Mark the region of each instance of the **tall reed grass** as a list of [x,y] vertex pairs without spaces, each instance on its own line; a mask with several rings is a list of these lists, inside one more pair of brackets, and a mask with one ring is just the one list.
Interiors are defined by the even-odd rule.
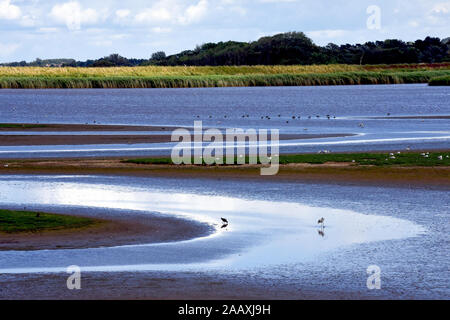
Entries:
[[430,86],[450,86],[450,75],[448,75],[446,76],[440,77],[431,79],[429,83]]
[[341,72],[364,71],[360,66],[350,65],[322,65],[302,66],[296,65],[294,66],[219,66],[215,67],[207,66],[198,67],[192,66],[169,66],[171,67],[159,66],[127,67],[93,68],[83,68],[65,67],[61,68],[41,67],[0,67],[0,77],[17,76],[34,76],[69,77],[124,77],[135,76],[142,77],[165,76],[197,76],[220,75],[238,75],[261,74],[293,74],[316,73],[328,73]]
[[[175,88],[208,87],[268,86],[296,86],[319,85],[384,84],[417,83],[427,83],[433,78],[445,76],[450,76],[450,69],[443,69],[424,71],[361,71],[359,66],[351,66],[336,65],[332,66],[285,66],[227,67],[157,67],[121,68],[0,68],[0,88]],[[319,72],[305,72],[318,69]],[[217,74],[220,70],[222,74]]]

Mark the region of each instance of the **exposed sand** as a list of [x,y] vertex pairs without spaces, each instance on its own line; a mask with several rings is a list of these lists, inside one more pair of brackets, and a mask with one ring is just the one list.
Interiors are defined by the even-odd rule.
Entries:
[[167,131],[169,132],[176,128],[174,127],[148,126],[118,125],[111,125],[89,124],[46,124],[32,123],[26,124],[18,123],[10,124],[18,127],[14,127],[10,128],[2,126],[1,125],[9,125],[4,123],[0,123],[0,127],[0,131],[29,131],[38,132],[53,131],[57,132],[72,131]]
[[260,176],[260,165],[222,166],[195,166],[187,165],[183,166],[167,165],[142,165],[122,162],[122,159],[74,159],[30,160],[0,160],[0,174],[48,174],[123,175],[177,178],[241,179],[251,180],[278,181],[309,183],[344,184],[377,185],[399,187],[413,187],[450,189],[450,167],[398,167],[394,166],[384,167],[354,165],[350,163],[304,164],[296,164],[280,165],[279,174],[272,176]]
[[[171,134],[139,135],[107,135],[0,135],[0,146],[20,146],[43,145],[79,145],[102,144],[129,144],[152,143],[162,143],[171,142]],[[307,139],[338,137],[350,136],[352,134],[280,134],[280,140]]]
[[111,209],[96,209],[95,212],[87,210],[74,215],[97,219],[97,223],[89,227],[74,229],[49,231],[32,233],[0,233],[0,250],[26,250],[91,248],[109,246],[177,241],[186,240],[212,233],[212,228],[208,225],[173,217],[129,211],[120,214]]
[[405,119],[445,119],[450,119],[450,116],[448,115],[435,115],[437,116],[430,115],[426,115],[422,116],[418,115],[416,116],[392,116],[374,117],[370,117],[370,119],[392,119],[396,120]]
[[[333,284],[337,281],[335,275],[323,275],[311,270],[311,277],[321,279],[321,285],[307,284],[304,280],[296,279],[265,279],[254,275],[250,277],[246,274],[229,275],[187,272],[124,272],[108,273],[100,272],[90,273],[81,272],[81,290],[67,290],[66,282],[69,275],[65,273],[51,274],[5,274],[0,277],[0,299],[30,299],[34,300],[51,299],[75,299],[90,300],[95,299],[108,300],[112,299],[139,300],[149,300],[154,299],[163,300],[170,299],[183,300],[190,299],[213,300],[217,299],[230,300],[242,299],[249,300],[273,300],[280,299],[289,300],[312,299],[381,299],[392,298],[387,290],[369,290],[362,288],[357,291],[339,291],[333,288]],[[365,279],[357,279],[360,283],[364,283]]]

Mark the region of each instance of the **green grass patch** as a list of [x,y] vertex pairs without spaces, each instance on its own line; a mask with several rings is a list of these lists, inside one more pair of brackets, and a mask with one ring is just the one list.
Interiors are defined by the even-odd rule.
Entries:
[[450,86],[450,75],[446,75],[448,76],[439,77],[431,79],[429,83],[430,86]]
[[[280,158],[280,164],[298,163],[323,164],[332,162],[343,163],[353,163],[356,165],[392,166],[450,166],[450,153],[446,152],[424,154],[420,153],[365,153],[341,154],[314,154],[292,155],[282,155]],[[442,156],[442,160],[440,160],[439,156]]]
[[73,229],[87,227],[97,223],[96,220],[87,218],[64,215],[23,211],[0,210],[0,232],[7,233],[36,232],[40,232],[54,230]]
[[[322,164],[335,162],[340,163],[351,163],[355,165],[391,166],[450,166],[450,152],[411,153],[411,152],[405,153],[371,153],[325,154],[310,154],[288,155],[281,155],[279,158],[279,164],[303,163],[314,164]],[[122,161],[128,163],[147,165],[151,164],[172,165],[173,163],[170,158],[142,158],[138,159],[131,159]],[[249,158],[245,157],[245,163],[249,163]],[[236,157],[234,162],[237,163]]]
[[38,124],[16,124],[0,123],[0,128],[12,128],[10,129],[19,128],[25,129],[38,128],[43,128],[47,127],[46,125]]

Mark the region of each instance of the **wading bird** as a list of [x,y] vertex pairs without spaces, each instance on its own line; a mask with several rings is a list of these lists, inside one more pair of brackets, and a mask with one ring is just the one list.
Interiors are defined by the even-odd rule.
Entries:
[[325,220],[322,216],[322,218],[318,220],[318,224],[322,226],[323,228],[324,224],[324,220]]

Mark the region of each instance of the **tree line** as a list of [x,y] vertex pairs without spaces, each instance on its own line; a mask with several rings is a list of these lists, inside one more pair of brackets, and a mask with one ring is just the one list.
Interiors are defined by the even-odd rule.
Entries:
[[9,66],[44,66],[101,67],[157,65],[162,66],[214,66],[245,65],[300,65],[323,64],[386,64],[450,62],[450,38],[441,39],[436,37],[428,37],[411,42],[406,42],[396,39],[391,39],[360,44],[350,44],[338,45],[331,43],[325,46],[318,46],[302,32],[290,32],[264,37],[256,41],[250,42],[240,42],[232,41],[213,43],[207,43],[198,46],[193,50],[188,50],[172,55],[166,55],[162,50],[152,54],[149,59],[131,59],[123,57],[118,54],[113,54],[96,60],[76,61],[72,59],[59,59],[45,60],[37,59],[29,64],[24,61],[2,64]]

